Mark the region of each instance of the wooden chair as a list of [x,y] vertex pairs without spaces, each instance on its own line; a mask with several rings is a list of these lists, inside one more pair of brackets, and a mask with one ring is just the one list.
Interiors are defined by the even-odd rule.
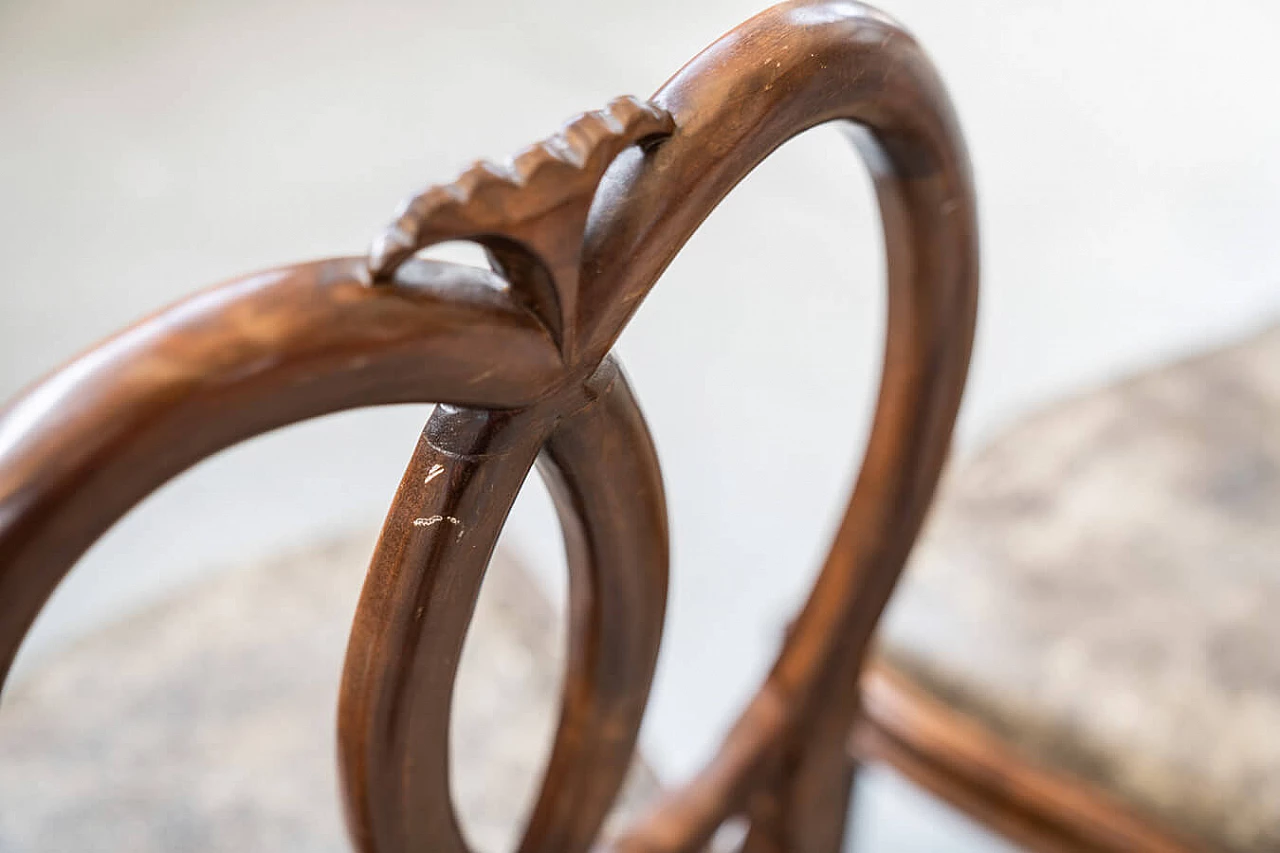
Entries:
[[[364,257],[335,258],[276,269],[228,282],[150,317],[67,365],[7,407],[0,422],[0,659],[4,672],[45,600],[83,552],[135,503],[198,460],[262,432],[340,409],[405,402],[438,402],[400,485],[375,550],[350,636],[339,701],[339,760],[348,825],[357,850],[466,851],[451,801],[447,757],[450,699],[463,641],[490,555],[515,495],[536,461],[556,500],[570,562],[570,644],[559,724],[547,771],[520,846],[522,852],[699,850],[731,818],[748,822],[744,851],[831,851],[840,848],[857,761],[879,757],[1001,830],[1040,849],[1189,850],[1088,787],[1029,765],[971,721],[957,720],[902,676],[878,664],[859,688],[869,643],[923,521],[943,465],[967,370],[977,301],[977,237],[973,190],[963,142],[941,82],[917,43],[894,20],[856,2],[801,0],[772,8],[730,32],[685,66],[647,102],[625,97],[582,116],[504,165],[483,163],[412,198]],[[660,470],[643,418],[611,347],[658,276],[717,203],[757,164],[790,137],[828,121],[846,127],[875,179],[887,247],[889,307],[882,385],[866,460],[820,576],[767,678],[703,771],[615,839],[597,841],[630,762],[656,659],[666,601],[667,525]],[[448,240],[472,240],[487,249],[493,272],[415,258],[423,248]]]

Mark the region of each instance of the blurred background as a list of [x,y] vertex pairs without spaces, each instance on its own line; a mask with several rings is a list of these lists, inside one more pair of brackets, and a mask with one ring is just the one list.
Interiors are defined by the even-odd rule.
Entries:
[[[707,43],[766,5],[752,0],[488,2],[155,2],[151,0],[3,0],[0,18],[0,396],[5,399],[101,337],[170,301],[240,272],[312,257],[360,253],[403,196],[453,175],[477,156],[502,157],[618,94],[647,95]],[[1280,317],[1280,111],[1274,109],[1280,6],[1266,0],[1175,2],[885,0],[884,8],[916,32],[947,80],[971,149],[980,201],[984,284],[974,365],[957,438],[960,457],[1036,407],[1135,371],[1251,333]],[[621,341],[620,352],[649,420],[665,470],[673,535],[672,587],[665,646],[642,739],[643,753],[659,780],[679,780],[695,770],[768,666],[785,625],[812,579],[862,451],[882,348],[882,252],[869,180],[837,131],[821,128],[785,146],[716,211],[666,274]],[[223,572],[338,540],[371,541],[428,410],[406,407],[338,415],[262,438],[206,462],[157,493],[99,543],[59,590],[22,651],[15,685],[93,636]],[[1000,849],[887,777],[874,777],[861,829],[879,850]],[[529,568],[555,608],[564,599],[563,555],[555,519],[540,485],[530,482],[501,545]]]

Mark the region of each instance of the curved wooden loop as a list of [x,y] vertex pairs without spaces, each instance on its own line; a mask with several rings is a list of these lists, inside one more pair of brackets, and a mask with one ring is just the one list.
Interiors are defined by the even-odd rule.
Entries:
[[[574,191],[576,231],[499,205],[486,241],[510,281],[467,268],[404,259],[405,244],[388,249],[389,286],[373,287],[364,259],[336,259],[250,276],[184,302],[142,323],[55,374],[0,415],[0,673],[54,586],[89,545],[132,505],[187,466],[242,439],[300,419],[355,406],[412,401],[449,403],[433,416],[391,513],[360,608],[344,679],[342,758],[353,833],[364,850],[465,849],[447,796],[447,707],[459,651],[490,550],[521,482],[543,445],[572,558],[572,646],[563,715],[544,789],[524,840],[524,850],[585,850],[614,794],[630,753],[652,673],[665,586],[665,518],[656,463],[638,409],[619,378],[603,389],[612,344],[661,272],[713,208],[755,165],[790,137],[826,121],[845,121],[875,178],[888,252],[889,318],[880,398],[863,469],[821,575],[771,674],[706,770],[615,844],[622,851],[696,851],[731,814],[751,816],[747,849],[820,853],[838,845],[850,769],[843,742],[857,709],[856,678],[867,642],[923,518],[943,463],[967,370],[978,293],[976,215],[965,150],[943,87],[919,46],[892,19],[847,0],[800,0],[769,9],[711,45],[658,91],[649,118],[674,132],[658,146],[607,149],[612,161],[594,194]],[[538,268],[570,271],[575,286],[537,279]]]
[[665,606],[667,551],[665,508],[656,456],[633,396],[613,362],[609,359],[589,381],[556,404],[508,412],[439,407],[430,420],[403,479],[379,541],[360,602],[348,652],[340,704],[340,757],[349,822],[359,850],[409,851],[429,841],[432,850],[466,852],[449,791],[448,734],[452,689],[466,632],[488,560],[511,505],[544,441],[543,470],[563,523],[570,571],[570,641],[560,722],[544,782],[520,850],[568,853],[589,848],[628,769],[656,660]]
[[552,424],[528,410],[509,412],[436,407],[405,473],[375,551],[358,607],[348,647],[339,704],[339,760],[349,827],[359,850],[406,851],[425,838],[441,853],[464,853],[467,849],[454,815],[449,794],[448,735],[452,688],[466,632],[490,555],[511,506]]
[[655,670],[665,615],[669,553],[666,505],[657,457],[645,421],[623,374],[619,370],[608,391],[592,406],[564,419],[552,434],[538,465],[554,499],[564,532],[569,572],[569,646],[560,723],[539,799],[522,841],[521,853],[570,853],[588,850],[610,808],[630,766]]
[[559,353],[545,328],[510,298],[501,279],[484,271],[447,264],[414,261],[403,269],[396,290],[369,288],[363,257],[316,262],[248,276],[180,302],[83,355],[30,390],[0,414],[0,683],[38,610],[83,552],[133,505],[186,468],[228,446],[271,429],[338,410],[388,403],[445,401],[469,406],[516,407],[544,397],[564,379]]
[[[616,843],[625,851],[699,850],[722,821],[739,812],[751,816],[748,850],[830,851],[839,847],[852,768],[843,744],[857,709],[856,676],[866,644],[923,518],[944,460],[967,369],[976,309],[977,277],[976,217],[967,159],[944,89],[918,45],[895,22],[859,3],[801,1],[774,7],[723,37],[676,75],[652,100],[675,117],[676,131],[657,148],[620,154],[594,197],[584,242],[576,313],[564,320],[576,336],[572,370],[602,358],[661,271],[715,205],[761,160],[790,137],[823,122],[843,120],[875,178],[887,244],[889,320],[881,393],[864,467],[823,571],[773,671],[707,770]],[[540,801],[570,803],[571,789],[550,776]],[[534,821],[525,846],[559,838],[554,825]],[[562,726],[561,743],[579,734]]]
[[646,159],[624,154],[602,183],[588,224],[580,298],[579,339],[583,353],[606,352],[648,288],[709,212],[755,165],[790,137],[821,123],[843,120],[875,180],[886,244],[889,304],[883,372],[877,410],[862,470],[818,581],[766,682],[731,730],[710,766],[616,844],[622,851],[692,851],[700,848],[724,819],[744,811],[752,816],[749,850],[830,851],[839,847],[851,768],[842,745],[857,708],[856,677],[870,636],[922,522],[947,452],[971,352],[978,287],[976,206],[964,144],[944,88],[918,43],[894,21],[867,6],[841,0],[800,0],[771,8],[722,37],[679,72],[651,100],[675,116],[677,131]]

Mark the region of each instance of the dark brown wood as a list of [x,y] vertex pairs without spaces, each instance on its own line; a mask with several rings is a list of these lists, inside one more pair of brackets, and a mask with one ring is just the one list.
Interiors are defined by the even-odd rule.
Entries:
[[[535,250],[522,264],[502,263],[504,271],[530,273],[511,282],[530,306],[560,306],[550,319],[570,371],[586,371],[603,357],[646,291],[707,214],[757,163],[790,137],[820,123],[844,118],[871,129],[852,132],[875,174],[888,246],[891,315],[881,400],[863,473],[821,578],[773,672],[708,769],[616,844],[619,850],[693,850],[701,847],[724,819],[746,811],[754,820],[748,845],[812,852],[839,847],[852,768],[842,745],[857,710],[856,678],[863,650],[918,528],[944,458],[967,364],[976,298],[976,238],[971,186],[959,136],[939,82],[915,43],[896,24],[864,7],[797,2],[774,8],[737,29],[688,65],[652,99],[656,107],[674,118],[675,133],[658,141],[648,118],[637,132],[616,121],[617,133],[646,134],[652,144],[621,155],[594,196],[581,250]],[[463,236],[520,234],[518,251],[563,238],[563,225],[549,205],[519,204],[522,168],[475,167],[451,189],[429,190],[410,202],[392,230],[375,244],[371,268],[394,284],[386,262],[441,240]],[[376,839],[367,849],[406,849],[416,838],[455,839],[437,747],[405,745],[400,749],[437,757],[431,814],[410,833]],[[380,803],[396,799],[403,777],[388,775],[382,785],[348,775],[349,796]],[[652,673],[648,668],[613,672],[617,689],[643,698]],[[539,803],[566,801],[571,784],[552,765]],[[536,816],[524,846],[539,850],[552,830]],[[406,568],[374,564],[370,584],[381,574],[402,578]],[[343,702],[361,702],[350,694],[386,688],[360,683],[347,692]],[[534,146],[532,158],[544,160],[562,144]],[[402,602],[390,621],[404,618],[408,596],[390,596]],[[559,849],[584,849],[592,832]],[[601,456],[580,454],[578,464],[599,465]],[[502,199],[511,213],[506,223],[493,199]],[[373,669],[394,680],[396,668],[384,665]],[[505,238],[485,236],[492,252]],[[353,652],[363,648],[359,622]],[[394,509],[389,526],[405,523]],[[415,572],[434,571],[421,560]]]
[[357,406],[443,400],[473,406],[512,406],[539,398],[560,381],[561,362],[551,336],[535,318],[515,304],[494,275],[466,267],[417,261],[403,269],[395,291],[369,288],[363,257],[322,261],[251,275],[197,295],[149,318],[72,362],[22,395],[0,415],[0,673],[6,673],[21,640],[45,600],[84,550],[135,503],[195,462],[248,437],[307,418]]
[[[706,769],[608,847],[620,851],[694,851],[731,817],[750,821],[747,849],[825,853],[839,848],[854,764],[844,744],[861,706],[857,682],[867,644],[929,505],[948,446],[972,347],[978,281],[976,213],[966,152],[943,86],[917,42],[893,20],[856,2],[801,0],[773,7],[729,33],[680,70],[648,103],[622,98],[516,156],[509,166],[478,164],[453,183],[413,197],[365,257],[298,265],[230,282],[151,317],[39,383],[0,416],[0,672],[7,668],[22,637],[54,587],[88,546],[132,505],[191,464],[237,441],[301,419],[356,406],[413,401],[438,402],[388,515],[353,626],[340,703],[340,763],[352,838],[362,851],[467,850],[448,795],[448,701],[460,650],[490,552],[516,493],[539,455],[556,499],[570,555],[572,646],[553,755],[521,850],[574,851],[592,847],[632,751],[656,661],[666,590],[666,513],[657,461],[638,407],[609,352],[626,323],[673,257],[725,195],[780,144],[813,126],[838,121],[856,144],[875,180],[886,242],[889,306],[882,386],[863,468],[816,585],[771,672]],[[415,251],[448,239],[472,239],[488,249],[496,274],[413,259]]]
[[[843,738],[856,713],[856,691],[846,686],[855,678],[869,637],[914,538],[943,462],[967,366],[976,301],[977,249],[972,189],[963,146],[941,84],[914,40],[888,18],[858,5],[798,3],[774,7],[730,33],[686,66],[653,99],[676,117],[677,132],[654,152],[652,166],[611,171],[596,203],[605,215],[588,226],[588,249],[633,259],[619,274],[658,272],[711,208],[760,160],[791,136],[819,123],[845,119],[876,182],[887,246],[889,315],[881,394],[862,472],[820,577],[769,677],[703,773],[669,797],[649,819],[618,842],[620,851],[697,850],[726,818],[746,812],[774,846],[806,853],[834,848],[845,810],[807,800],[801,792],[845,787],[853,766],[844,757]],[[605,326],[632,307],[624,300],[604,300],[599,324]],[[585,281],[583,295],[606,291],[607,278]]]
[[849,746],[857,758],[885,762],[908,778],[1003,835],[1038,853],[1084,853],[1088,851],[1166,853],[1200,853],[1212,849],[1192,839],[1184,838],[1137,815],[1129,807],[1077,780],[1034,765],[974,722],[949,709],[883,662],[874,662],[861,679],[865,710],[853,732]]
[[560,724],[543,786],[522,850],[585,850],[595,837],[629,767],[656,660],[665,606],[667,556],[666,514],[657,462],[648,433],[624,378],[610,358],[571,399],[555,398],[554,405],[500,412],[439,406],[430,420],[398,492],[377,547],[353,627],[340,704],[340,752],[350,824],[362,850],[401,850],[431,839],[432,850],[467,850],[451,810],[447,753],[452,686],[483,573],[507,513],[540,448],[546,447],[541,464],[562,520],[570,573],[570,643]]
[[673,119],[667,111],[628,96],[613,100],[605,109],[584,114],[566,124],[557,134],[514,155],[506,165],[481,160],[448,185],[432,187],[405,202],[397,219],[375,239],[368,264],[375,283],[391,281],[399,264],[423,248],[448,240],[469,239],[486,246],[495,267],[515,285],[514,292],[551,330],[568,356],[573,352],[578,324],[579,281],[583,271],[582,236],[597,185],[609,165],[623,149],[635,143],[655,142],[674,131]]

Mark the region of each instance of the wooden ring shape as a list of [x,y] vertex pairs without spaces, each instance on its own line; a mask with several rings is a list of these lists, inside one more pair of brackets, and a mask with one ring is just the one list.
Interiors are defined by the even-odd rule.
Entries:
[[[696,851],[731,816],[749,819],[745,850],[838,850],[850,770],[844,742],[857,709],[856,679],[867,642],[923,519],[946,454],[970,358],[977,293],[977,226],[970,172],[960,132],[938,75],[914,39],[886,15],[846,0],[801,0],[772,7],[719,39],[645,102],[622,98],[503,165],[483,164],[411,200],[365,258],[339,258],[281,268],[228,282],[162,311],[84,354],[29,390],[0,414],[0,672],[6,674],[21,640],[52,591],[87,548],[134,504],[192,464],[246,438],[301,420],[348,408],[403,402],[437,402],[384,526],[353,626],[340,699],[340,765],[352,838],[362,851],[466,850],[448,792],[447,728],[452,679],[485,565],[508,510],[529,469],[539,458],[559,509],[570,561],[570,648],[560,726],[521,851],[573,851],[591,848],[630,759],[653,672],[665,603],[667,556],[666,513],[656,455],[634,398],[609,350],[631,315],[679,249],[732,187],[783,142],[808,128],[835,120],[848,129],[875,180],[887,248],[889,310],[881,390],[863,467],[821,574],[769,676],[706,769],[609,846],[622,851]],[[495,272],[415,259],[417,250],[445,239],[474,239],[488,249]]]

